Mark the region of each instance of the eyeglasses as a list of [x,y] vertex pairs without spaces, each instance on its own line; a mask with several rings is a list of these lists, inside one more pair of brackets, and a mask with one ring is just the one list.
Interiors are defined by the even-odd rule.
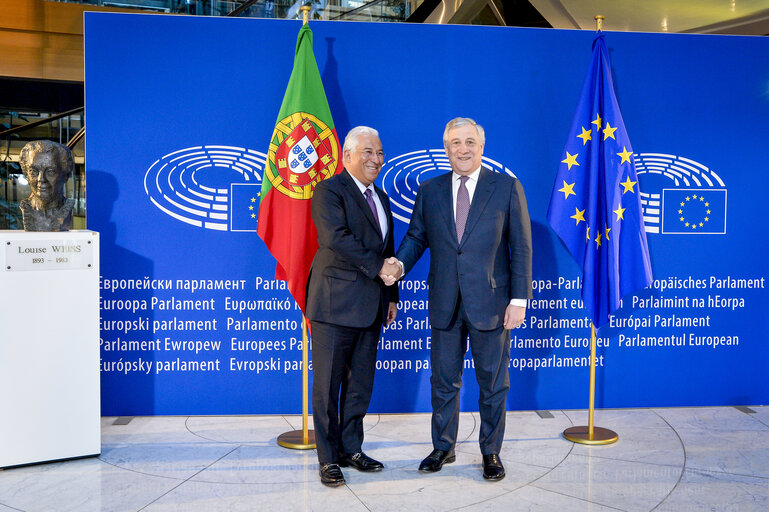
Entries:
[[378,159],[385,160],[385,155],[383,151],[374,151],[370,149],[366,149],[361,151],[355,150],[363,155],[364,159],[369,160],[375,157]]

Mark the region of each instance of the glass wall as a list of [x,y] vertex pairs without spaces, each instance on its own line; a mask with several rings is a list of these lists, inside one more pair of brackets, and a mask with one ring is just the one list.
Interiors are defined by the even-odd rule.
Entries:
[[[312,19],[371,21],[405,21],[423,0],[313,0],[309,2]],[[210,0],[65,0],[71,2],[111,7],[120,7],[145,10],[155,12],[215,16],[224,16],[228,15],[243,5],[246,1]],[[300,18],[299,8],[303,5],[308,4],[307,0],[259,0],[237,14],[242,17],[273,18]]]
[[[29,196],[30,192],[29,186],[19,164],[19,154],[25,144],[34,140],[49,140],[66,145],[84,124],[84,117],[82,113],[48,121],[52,114],[48,113],[17,112],[0,110],[0,133],[22,126],[30,125],[37,122],[42,124],[0,136],[0,229],[24,229],[18,203]],[[73,174],[67,183],[65,189],[66,197],[76,200],[73,213],[72,229],[85,229],[86,211],[86,190],[84,156],[85,147],[83,138],[72,150],[75,166]]]

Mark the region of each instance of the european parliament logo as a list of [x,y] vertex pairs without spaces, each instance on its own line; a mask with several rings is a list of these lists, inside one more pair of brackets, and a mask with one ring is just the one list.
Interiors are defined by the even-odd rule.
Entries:
[[641,201],[643,210],[645,230],[648,233],[671,234],[712,234],[721,235],[726,233],[727,191],[725,184],[718,174],[698,162],[679,156],[655,153],[634,154],[635,166],[639,179],[642,183]]
[[145,173],[144,182],[145,191],[150,200],[160,211],[177,220],[199,228],[236,232],[256,232],[261,180],[266,154],[245,148],[216,145],[208,145],[187,148],[172,152],[156,160]]
[[[383,167],[382,176],[382,187],[390,197],[391,208],[393,217],[408,225],[412,214],[419,185],[426,180],[444,173],[451,171],[451,165],[444,149],[425,149],[400,155],[388,160]],[[493,171],[503,173],[515,177],[514,173],[500,163],[483,155],[482,159],[483,165]]]

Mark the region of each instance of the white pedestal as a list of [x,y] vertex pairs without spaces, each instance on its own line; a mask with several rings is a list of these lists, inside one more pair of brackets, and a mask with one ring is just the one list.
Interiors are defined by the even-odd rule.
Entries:
[[87,230],[56,233],[0,230],[0,467],[4,467],[100,454],[99,234]]

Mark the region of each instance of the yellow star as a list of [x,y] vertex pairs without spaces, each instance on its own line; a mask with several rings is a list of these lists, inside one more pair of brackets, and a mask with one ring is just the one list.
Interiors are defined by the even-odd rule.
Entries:
[[595,241],[597,245],[597,247],[600,247],[601,243],[602,234],[599,232]]
[[619,205],[618,209],[614,210],[614,212],[617,216],[617,221],[622,220],[624,220],[624,214],[625,208],[623,208],[620,206]]
[[681,210],[680,208],[678,211],[679,214],[682,214],[683,212],[682,208]]
[[604,136],[604,140],[611,138],[616,140],[614,136],[614,131],[616,131],[617,127],[612,128],[608,122],[606,124],[606,128],[603,129]]
[[685,206],[685,204],[686,203],[682,202],[681,201],[680,206],[684,207],[682,206]]
[[696,229],[697,227],[696,223],[694,223],[691,225],[692,229]]
[[611,228],[606,227],[605,230],[605,236],[606,240],[609,240],[609,233],[611,230]]
[[704,220],[706,222],[710,221],[709,220],[709,217],[705,217]]
[[251,216],[251,218],[255,218],[256,216],[256,215],[252,213]]
[[679,217],[681,218],[678,220],[683,221],[686,219],[684,217]]
[[248,210],[249,208],[249,210],[253,210],[254,208],[252,204],[251,206],[249,206]]
[[625,182],[621,183],[621,184],[624,188],[623,194],[627,192],[630,192],[635,193],[634,189],[633,191],[633,186],[638,182],[634,181],[631,181],[628,175]]
[[574,193],[573,188],[576,182],[571,184],[567,184],[566,181],[563,181],[564,187],[558,190],[564,193],[565,195],[564,199],[567,199],[570,194],[576,196],[575,191]]
[[587,130],[583,127],[581,127],[582,131],[581,135],[577,135],[577,137],[582,139],[583,141],[583,145],[585,145],[588,140],[592,140],[591,134],[591,130]]
[[704,225],[703,221],[702,223],[701,221],[699,224],[700,227],[703,227]]
[[707,207],[709,207],[709,202],[706,202],[705,205]]
[[585,210],[584,209],[580,211],[578,208],[575,208],[576,212],[575,215],[569,217],[576,220],[576,224],[574,225],[578,225],[580,221],[585,221],[584,214]]
[[707,214],[711,214],[711,210],[708,209],[706,212]]
[[579,166],[579,165],[576,160],[578,154],[572,155],[567,152],[569,151],[566,152],[567,156],[566,159],[562,160],[561,163],[566,163],[568,166],[568,170],[570,170],[573,165]]
[[251,200],[252,203],[256,202],[256,199],[252,197]]
[[620,163],[621,164],[625,162],[630,162],[630,157],[634,153],[627,151],[627,150],[623,145],[623,152],[619,153],[616,154],[622,158],[622,159]]
[[702,196],[700,196],[700,200],[701,202],[704,201],[704,197]]
[[690,201],[690,197],[687,196],[686,199],[687,203],[688,202]]
[[689,227],[690,223],[686,222],[685,225],[687,227]]
[[590,227],[588,226],[586,226],[586,240],[590,241]]
[[597,129],[600,129],[602,121],[602,120],[599,114],[597,112],[596,117],[596,119],[590,123],[597,126]]

